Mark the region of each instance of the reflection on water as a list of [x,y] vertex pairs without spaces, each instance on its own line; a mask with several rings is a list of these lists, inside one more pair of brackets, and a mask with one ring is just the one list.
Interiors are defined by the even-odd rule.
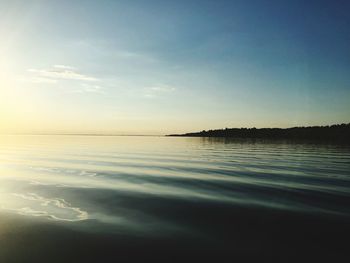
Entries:
[[88,218],[88,216],[86,212],[74,207],[63,199],[57,198],[45,198],[34,193],[23,194],[15,193],[9,193],[0,195],[2,204],[0,205],[1,209],[11,211],[17,213],[21,215],[40,216],[58,220],[69,221],[73,221],[84,220]]
[[[246,205],[266,206],[280,209],[303,210],[310,212],[349,214],[349,207],[340,200],[350,195],[350,148],[330,145],[299,144],[211,139],[189,138],[138,137],[50,136],[3,136],[1,140],[0,159],[1,184],[0,189],[2,209],[28,215],[43,216],[58,220],[84,220],[90,218],[99,219],[105,212],[100,210],[98,204],[91,209],[89,205],[90,192],[95,193],[97,188],[102,196],[104,191],[113,191],[114,195],[143,195],[193,200],[205,200]],[[71,196],[74,190],[84,189],[84,196]],[[81,202],[80,197],[86,206],[77,207]]]
[[293,213],[348,218],[350,214],[350,147],[337,145],[261,141],[189,138],[86,136],[0,136],[0,214],[15,214],[20,217],[58,222],[65,224],[78,224],[96,232],[138,233],[147,236],[171,235],[175,233],[179,235],[222,236],[237,230],[230,222],[239,216],[245,215],[244,209]]

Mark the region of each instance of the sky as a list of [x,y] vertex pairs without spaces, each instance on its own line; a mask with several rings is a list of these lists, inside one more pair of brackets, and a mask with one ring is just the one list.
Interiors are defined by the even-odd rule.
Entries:
[[136,0],[132,1],[48,0],[0,0],[0,133],[85,133],[122,134],[168,134],[229,127],[283,127],[345,123],[350,122],[350,2],[339,0],[318,1],[282,0],[180,1]]

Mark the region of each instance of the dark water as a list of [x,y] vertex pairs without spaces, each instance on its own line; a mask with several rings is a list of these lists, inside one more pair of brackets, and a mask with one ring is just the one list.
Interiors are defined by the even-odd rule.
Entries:
[[166,262],[171,260],[197,262],[259,262],[263,261],[276,262],[349,262],[350,212],[350,147],[343,145],[259,141],[192,138],[77,136],[1,136],[0,141],[0,262]]

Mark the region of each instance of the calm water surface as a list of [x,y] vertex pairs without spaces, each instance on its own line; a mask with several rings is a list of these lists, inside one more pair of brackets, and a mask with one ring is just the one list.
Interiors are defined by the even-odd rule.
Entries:
[[342,145],[278,142],[197,138],[140,137],[83,136],[0,136],[0,257],[20,262],[57,260],[94,261],[110,258],[129,261],[140,257],[160,260],[171,255],[181,261],[191,258],[203,260],[212,257],[242,261],[266,258],[273,260],[294,260],[305,256],[335,259],[347,258],[347,249],[340,239],[349,235],[350,201],[350,147]]

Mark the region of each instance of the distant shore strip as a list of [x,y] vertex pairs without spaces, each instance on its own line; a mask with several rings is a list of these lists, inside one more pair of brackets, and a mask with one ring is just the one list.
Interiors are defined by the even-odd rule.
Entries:
[[339,124],[327,126],[315,126],[303,127],[281,128],[230,128],[210,130],[204,130],[199,132],[195,132],[182,134],[172,134],[167,136],[190,137],[216,137],[239,138],[252,138],[275,139],[303,139],[335,141],[339,141],[350,142],[350,123],[346,124]]

